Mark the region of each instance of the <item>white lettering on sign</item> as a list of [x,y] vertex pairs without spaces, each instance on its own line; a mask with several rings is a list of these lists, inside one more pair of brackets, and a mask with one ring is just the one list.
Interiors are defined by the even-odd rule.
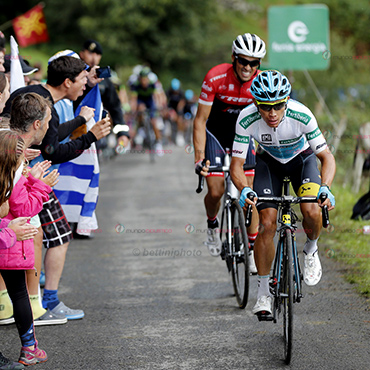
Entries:
[[292,41],[296,43],[300,43],[305,41],[306,40],[306,36],[309,32],[309,31],[306,25],[301,21],[293,21],[288,27],[287,32],[290,39]]

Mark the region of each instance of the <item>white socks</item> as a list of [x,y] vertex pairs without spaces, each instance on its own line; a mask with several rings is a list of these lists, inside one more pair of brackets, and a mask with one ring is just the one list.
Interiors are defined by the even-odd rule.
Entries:
[[306,243],[305,243],[303,251],[307,254],[312,254],[318,249],[317,244],[317,242],[319,238],[315,239],[316,240],[311,240],[307,237]]
[[269,281],[269,275],[262,276],[258,275],[257,275],[257,284],[258,288],[257,293],[257,299],[261,297],[262,296],[270,296]]

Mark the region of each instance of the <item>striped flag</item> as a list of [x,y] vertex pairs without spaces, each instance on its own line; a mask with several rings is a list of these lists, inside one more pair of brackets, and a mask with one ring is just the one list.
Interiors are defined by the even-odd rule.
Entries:
[[[79,156],[70,161],[60,164],[59,169],[59,181],[53,189],[61,204],[68,221],[78,223],[76,230],[78,234],[85,235],[89,235],[92,231],[97,229],[98,225],[95,212],[99,193],[99,164],[95,142]],[[84,98],[75,113],[76,117],[79,113],[82,106],[87,106],[95,108],[95,117],[90,120],[86,125],[88,130],[101,118],[102,106],[100,92],[97,84]],[[61,118],[64,114],[65,120],[69,117],[64,113],[72,108],[60,107],[58,102],[55,106],[59,114],[58,108],[65,111],[60,116]],[[71,101],[63,102],[62,100],[62,105],[71,104]]]

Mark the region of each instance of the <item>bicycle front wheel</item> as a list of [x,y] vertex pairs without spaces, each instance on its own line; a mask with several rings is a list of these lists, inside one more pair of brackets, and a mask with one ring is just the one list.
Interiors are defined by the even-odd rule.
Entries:
[[155,160],[155,154],[156,156],[155,147],[155,134],[151,124],[151,121],[149,115],[147,115],[144,120],[145,138],[144,142],[146,147],[147,147],[149,152],[150,157],[150,161],[152,164]]
[[292,246],[292,239],[291,230],[287,228],[284,241],[284,254],[282,270],[282,293],[284,293],[283,304],[283,314],[284,348],[285,361],[288,365],[291,360],[292,351],[293,333],[293,298],[294,294],[293,271]]
[[248,239],[245,225],[244,214],[237,200],[234,200],[231,207],[232,217],[232,254],[233,259],[232,274],[232,278],[234,290],[239,307],[243,309],[247,306],[249,291],[249,256]]

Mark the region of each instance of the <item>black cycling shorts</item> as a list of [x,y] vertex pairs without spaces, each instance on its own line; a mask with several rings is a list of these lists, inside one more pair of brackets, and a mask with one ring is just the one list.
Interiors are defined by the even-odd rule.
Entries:
[[[224,159],[226,151],[221,145],[215,136],[206,129],[206,139],[205,158],[210,161],[210,166],[222,166],[224,163]],[[253,140],[249,148],[245,162],[248,166],[248,169],[244,171],[246,176],[254,176],[255,160],[255,156],[256,158],[255,151],[254,143]],[[223,176],[223,173],[210,172],[208,176]],[[233,148],[228,148],[231,150]]]
[[[297,196],[317,196],[321,183],[321,176],[317,164],[316,157],[311,148],[302,152],[287,163],[283,164],[275,159],[265,152],[261,154],[257,153],[256,158],[256,165],[253,189],[260,196],[282,196],[282,191],[283,181],[285,177],[290,177],[291,183]],[[257,209],[273,208],[277,209],[278,205],[271,203],[257,203]]]

